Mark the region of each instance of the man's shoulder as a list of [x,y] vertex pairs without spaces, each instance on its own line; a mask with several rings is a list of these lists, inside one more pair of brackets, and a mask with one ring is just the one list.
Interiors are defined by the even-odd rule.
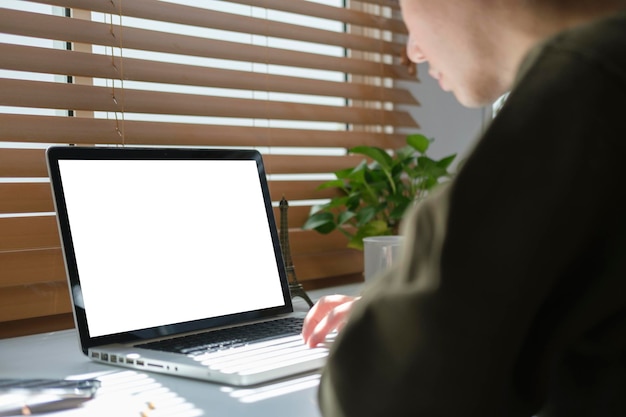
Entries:
[[626,102],[626,11],[597,21],[562,32],[538,45],[530,52],[520,67],[509,101],[513,101],[526,107],[536,107],[539,99],[543,105],[539,106],[543,111],[550,105],[559,107],[568,106],[574,109],[575,105],[582,111],[587,112],[596,107],[614,106],[618,103]]
[[606,71],[622,78],[626,77],[626,10],[592,22],[561,33],[545,46],[550,49],[577,54],[580,59],[600,66]]

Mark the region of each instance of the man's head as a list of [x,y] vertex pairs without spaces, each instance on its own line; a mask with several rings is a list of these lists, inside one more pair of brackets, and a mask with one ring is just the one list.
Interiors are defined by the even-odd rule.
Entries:
[[461,104],[470,107],[477,107],[490,103],[510,89],[521,61],[532,46],[547,37],[562,30],[593,19],[626,6],[626,0],[464,0],[460,1],[446,0],[400,0],[403,17],[410,34],[407,49],[408,57],[415,62],[429,62],[431,75],[438,80],[442,88],[453,93]]

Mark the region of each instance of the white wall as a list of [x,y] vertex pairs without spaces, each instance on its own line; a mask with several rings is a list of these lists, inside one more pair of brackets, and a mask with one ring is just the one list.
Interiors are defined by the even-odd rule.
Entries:
[[[438,82],[428,75],[428,63],[418,65],[418,77],[421,82],[412,89],[413,94],[422,105],[418,107],[410,106],[403,108],[410,112],[421,127],[417,132],[435,140],[429,149],[428,153],[432,158],[437,159],[454,153],[458,154],[455,163],[464,158],[473,146],[484,126],[484,121],[490,117],[490,110],[486,108],[482,109],[467,109],[459,104],[452,93],[444,92],[439,86]],[[415,130],[407,130],[402,133],[416,133]]]

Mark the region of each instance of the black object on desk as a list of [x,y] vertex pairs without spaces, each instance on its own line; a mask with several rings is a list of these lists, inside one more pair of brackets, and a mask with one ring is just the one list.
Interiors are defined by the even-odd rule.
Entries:
[[289,282],[289,287],[292,299],[298,296],[304,299],[311,308],[313,303],[297,279],[290,250],[288,227],[288,203],[284,196],[283,196],[279,204],[280,212],[280,226],[279,237],[281,249]]

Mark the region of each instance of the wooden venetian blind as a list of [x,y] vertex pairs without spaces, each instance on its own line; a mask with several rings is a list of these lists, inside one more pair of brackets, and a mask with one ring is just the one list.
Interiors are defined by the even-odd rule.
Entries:
[[418,126],[406,112],[398,110],[399,105],[418,105],[410,92],[395,87],[394,80],[416,80],[399,61],[404,48],[405,30],[394,0],[368,0],[364,2],[284,0],[181,1],[131,0],[45,0],[35,2],[4,0],[0,6],[0,246],[0,336],[71,326],[68,291],[44,157],[45,148],[51,144],[114,146],[160,146],[255,147],[263,152],[269,175],[272,198],[277,202],[284,196],[290,202],[289,217],[291,250],[298,279],[308,288],[362,279],[362,254],[346,248],[346,239],[339,233],[324,235],[300,229],[312,206],[333,194],[316,188],[331,172],[357,163],[358,159],[346,154],[346,149],[363,143],[392,149],[403,144],[404,136],[394,131]]

